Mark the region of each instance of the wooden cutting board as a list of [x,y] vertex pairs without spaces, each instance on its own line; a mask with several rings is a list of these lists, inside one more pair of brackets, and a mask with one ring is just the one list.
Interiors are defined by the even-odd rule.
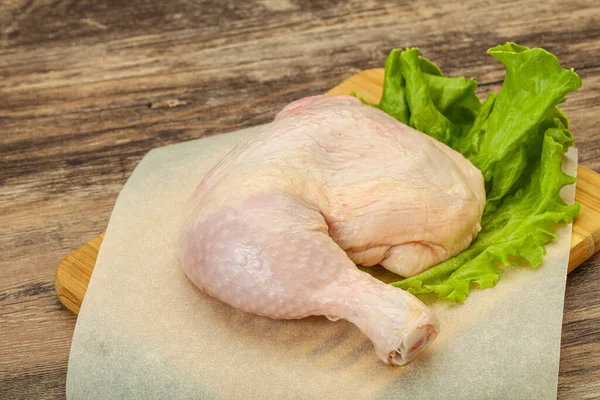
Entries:
[[[578,169],[575,200],[581,203],[581,210],[573,225],[570,256],[568,269],[569,273],[600,249],[600,175],[580,165]],[[55,287],[57,296],[63,305],[74,313],[78,313],[91,277],[104,234],[100,234],[67,256],[59,263],[55,277]],[[373,69],[360,72],[348,79],[329,91],[327,95],[347,94],[354,92],[370,103],[377,103],[381,97],[384,74],[384,69]]]

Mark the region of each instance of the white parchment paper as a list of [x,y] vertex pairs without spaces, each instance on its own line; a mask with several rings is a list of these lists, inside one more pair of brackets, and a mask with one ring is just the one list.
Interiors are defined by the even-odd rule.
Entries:
[[[252,133],[251,129],[151,150],[134,171],[117,200],[77,322],[70,354],[67,382],[67,397],[73,399],[185,399],[189,398],[306,399],[354,399],[381,398],[430,399],[548,399],[556,397],[563,304],[571,225],[558,228],[559,238],[549,245],[545,260],[540,269],[508,268],[496,288],[473,291],[464,305],[436,302],[432,305],[441,320],[441,333],[435,342],[407,367],[393,368],[385,365],[377,358],[370,341],[347,321],[330,322],[324,316],[295,321],[277,321],[241,312],[204,295],[189,282],[178,264],[177,242],[183,206],[205,173],[241,139]],[[576,172],[576,152],[573,148],[566,157],[564,170],[573,176]],[[570,203],[574,198],[574,185],[563,190],[564,199]]]

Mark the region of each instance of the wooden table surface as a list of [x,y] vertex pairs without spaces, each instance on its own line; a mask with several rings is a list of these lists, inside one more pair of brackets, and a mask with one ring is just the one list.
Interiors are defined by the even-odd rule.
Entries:
[[[583,88],[570,97],[564,108],[571,120],[583,165],[600,172],[600,2],[594,0],[554,1],[441,1],[387,3],[369,0],[344,1],[259,0],[246,1],[142,0],[119,1],[11,0],[0,2],[0,398],[64,398],[68,354],[76,318],[56,301],[52,277],[60,258],[104,230],[117,195],[140,158],[151,148],[268,122],[288,101],[323,92],[360,70],[383,66],[388,51],[395,47],[417,46],[449,75],[471,75],[480,83],[479,94],[498,89],[504,68],[485,53],[489,47],[511,40],[530,46],[541,46],[556,54],[564,66],[574,67],[583,79]],[[569,276],[566,295],[559,380],[559,398],[600,397],[600,257],[596,256]]]

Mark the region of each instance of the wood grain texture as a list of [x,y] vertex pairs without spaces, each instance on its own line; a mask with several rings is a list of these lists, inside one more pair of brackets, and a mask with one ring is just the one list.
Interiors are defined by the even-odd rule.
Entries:
[[74,313],[78,314],[90,281],[103,238],[105,234],[101,234],[77,249],[71,253],[60,262],[57,268],[55,276],[54,285],[56,294],[60,302],[68,309]]
[[[487,48],[511,39],[529,46],[543,46],[557,55],[563,65],[576,68],[583,80],[583,88],[570,96],[563,108],[570,118],[583,165],[600,172],[600,3],[594,0],[556,1],[403,1],[394,3],[370,0],[333,1],[273,0],[175,0],[171,1],[143,0],[7,0],[0,3],[0,245],[0,398],[63,398],[68,353],[75,317],[60,305],[53,292],[54,269],[61,258],[100,232],[106,225],[117,194],[139,160],[150,148],[268,122],[288,101],[327,90],[359,70],[381,67],[392,47],[418,46],[449,75],[473,75],[480,83],[479,95],[497,89],[503,74],[501,66],[484,53]],[[572,273],[567,284],[559,390],[560,398],[600,397],[600,257],[596,256]]]
[[[578,178],[575,199],[581,206],[580,212],[573,225],[570,247],[570,254],[568,266],[569,273],[600,250],[600,174],[579,165],[577,174]],[[78,314],[95,266],[96,260],[104,234],[101,234],[72,252],[60,262],[57,268],[54,284],[57,296],[63,305],[72,312]],[[346,95],[353,92],[370,103],[378,103],[383,91],[384,69],[372,69],[359,72],[328,91],[326,95]]]

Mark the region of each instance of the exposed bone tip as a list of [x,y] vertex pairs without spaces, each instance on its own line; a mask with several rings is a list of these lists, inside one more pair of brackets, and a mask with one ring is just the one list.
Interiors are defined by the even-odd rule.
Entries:
[[392,366],[401,366],[406,364],[413,360],[430,342],[434,341],[438,333],[438,329],[433,325],[428,324],[415,329],[408,333],[402,342],[399,348],[389,353],[387,363]]

